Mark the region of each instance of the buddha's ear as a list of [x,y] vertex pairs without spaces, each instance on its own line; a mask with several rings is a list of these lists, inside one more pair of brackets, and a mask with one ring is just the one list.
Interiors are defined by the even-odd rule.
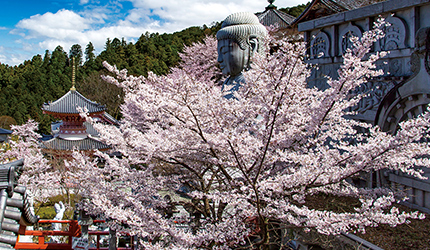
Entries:
[[254,53],[258,52],[259,46],[259,41],[257,37],[256,36],[252,36],[249,38],[250,52],[251,56],[255,54]]

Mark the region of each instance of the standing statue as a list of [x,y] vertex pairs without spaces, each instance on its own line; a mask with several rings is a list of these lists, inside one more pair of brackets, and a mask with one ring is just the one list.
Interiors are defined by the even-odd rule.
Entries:
[[65,209],[65,207],[62,201],[59,201],[61,202],[55,204],[54,207],[56,214],[56,215],[53,220],[62,220],[64,215]]
[[230,14],[223,22],[221,28],[217,33],[218,47],[218,61],[223,74],[229,76],[223,84],[222,90],[227,92],[226,98],[232,98],[234,93],[241,85],[245,83],[245,79],[241,72],[250,69],[252,55],[261,51],[261,45],[263,40],[267,35],[267,30],[259,21],[258,17],[251,13],[243,12]]
[[[64,205],[61,200],[59,203],[55,203],[54,207],[56,214],[56,215],[53,220],[62,220],[64,215],[65,210],[66,210]],[[61,223],[52,223],[52,230],[57,231],[61,231]],[[52,242],[54,242],[56,243],[60,242],[60,238],[57,236],[52,236],[51,238]]]

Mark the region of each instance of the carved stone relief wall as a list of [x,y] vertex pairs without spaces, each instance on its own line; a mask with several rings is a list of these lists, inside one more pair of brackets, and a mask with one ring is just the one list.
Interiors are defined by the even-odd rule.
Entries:
[[310,47],[310,57],[313,58],[329,57],[330,56],[329,52],[330,46],[331,43],[328,34],[323,31],[319,31],[315,37],[311,40]]
[[[328,87],[324,76],[328,75],[335,79],[337,78],[337,70],[342,61],[341,57],[347,49],[352,47],[351,36],[361,37],[363,31],[372,28],[372,21],[383,15],[391,26],[385,28],[385,37],[374,44],[373,51],[386,51],[390,52],[386,57],[377,61],[377,68],[384,70],[384,75],[370,80],[351,92],[351,97],[359,95],[364,97],[353,107],[349,108],[350,118],[377,124],[386,132],[395,133],[398,128],[400,122],[417,116],[426,110],[430,102],[430,1],[394,0],[388,0],[376,4],[372,11],[368,8],[359,9],[320,19],[299,24],[299,30],[312,34],[317,34],[320,30],[324,30],[330,39],[330,54],[327,58],[320,47],[309,51],[309,62],[315,66],[309,79],[310,86],[324,89]],[[410,195],[410,206],[430,213],[430,180],[420,181],[393,173],[388,173],[388,183],[406,190]],[[312,41],[309,36],[308,45],[315,44],[318,40]],[[430,169],[426,169],[426,175],[430,178]],[[378,9],[385,12],[376,13]],[[325,55],[317,58],[318,54]]]
[[399,57],[397,58],[385,58],[381,59],[376,63],[377,69],[382,69],[384,73],[384,76],[408,76],[412,75],[411,62],[411,58],[409,57]]
[[[388,56],[379,60],[376,64],[378,69],[384,70],[384,75],[377,79],[372,80],[362,86],[350,94],[355,95],[361,93],[366,93],[361,101],[354,107],[349,110],[356,112],[356,119],[365,120],[372,122],[379,106],[383,98],[388,92],[391,89],[402,80],[413,76],[419,67],[419,61],[415,60],[410,47],[413,43],[409,44],[410,35],[410,29],[415,29],[414,9],[401,10],[397,13],[384,13],[385,21],[391,24],[384,29],[385,37],[374,44],[374,51],[389,51]],[[378,16],[371,16],[356,20],[324,26],[310,30],[308,34],[314,34],[314,36],[309,36],[309,62],[315,66],[309,79],[309,86],[324,89],[328,88],[326,76],[337,78],[337,71],[342,61],[341,57],[348,48],[352,48],[352,44],[351,37],[362,37],[363,31],[372,27],[372,21]],[[426,52],[425,57],[426,70],[430,73],[430,52]],[[430,38],[422,40],[421,46],[430,48]]]
[[364,83],[351,92],[351,96],[362,95],[364,96],[362,98],[356,106],[350,108],[348,111],[356,113],[352,117],[356,119],[372,122],[373,121],[379,105],[384,97],[400,80],[390,80],[388,81],[384,78],[375,80]]

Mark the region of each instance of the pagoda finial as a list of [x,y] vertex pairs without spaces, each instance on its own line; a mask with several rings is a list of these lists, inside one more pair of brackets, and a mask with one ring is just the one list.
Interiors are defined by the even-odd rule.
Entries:
[[266,10],[273,9],[277,9],[277,7],[273,4],[275,0],[268,0],[269,4],[266,8]]
[[70,90],[72,91],[76,91],[75,84],[75,58],[73,55],[72,60],[72,68],[73,66],[72,73],[72,86]]

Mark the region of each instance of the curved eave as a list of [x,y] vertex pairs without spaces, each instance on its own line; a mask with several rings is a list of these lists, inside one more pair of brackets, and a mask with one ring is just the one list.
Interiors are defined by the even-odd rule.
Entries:
[[[257,14],[258,17],[260,22],[261,23],[266,26],[269,26],[280,20],[283,24],[284,25],[279,25],[280,27],[278,28],[284,28],[289,27],[292,22],[294,21],[294,17],[291,16],[285,13],[283,13],[275,9],[265,9],[267,10],[262,13]],[[288,18],[291,20],[286,20],[286,18]]]
[[42,149],[46,150],[63,151],[70,151],[74,150],[85,151],[98,150],[103,151],[111,149],[112,148],[108,145],[107,145],[100,141],[90,137],[88,137],[82,140],[65,140],[57,137],[50,140],[46,141],[41,144]]
[[0,129],[0,134],[5,134],[9,135],[12,134],[13,131],[1,128]]
[[305,10],[290,24],[293,25],[294,25],[300,22],[304,17],[308,15],[309,11],[314,7],[318,0],[313,0]]
[[106,112],[103,113],[103,118],[102,116],[103,120],[104,120],[110,123],[111,124],[116,125],[114,126],[119,126],[120,124],[120,122],[108,113]]
[[92,101],[88,99],[81,94],[75,90],[71,90],[57,100],[50,103],[46,103],[42,105],[42,110],[55,113],[64,113],[71,114],[80,113],[77,111],[77,107],[82,107],[82,108],[86,107],[90,113],[102,112],[106,110],[105,106]]
[[[48,114],[48,115],[64,117],[71,116],[80,116],[80,113],[59,113],[57,112],[44,110],[42,109],[43,110],[43,114]],[[103,115],[105,111],[99,111],[95,112],[89,113],[89,117],[90,115],[91,117]]]
[[351,7],[346,6],[342,5],[341,4],[334,1],[328,0],[313,0],[305,10],[292,22],[291,26],[295,25],[302,21],[307,15],[308,17],[310,10],[311,12],[313,8],[316,4],[320,3],[324,5],[325,7],[329,9],[335,13],[339,13],[345,11],[351,10]]

